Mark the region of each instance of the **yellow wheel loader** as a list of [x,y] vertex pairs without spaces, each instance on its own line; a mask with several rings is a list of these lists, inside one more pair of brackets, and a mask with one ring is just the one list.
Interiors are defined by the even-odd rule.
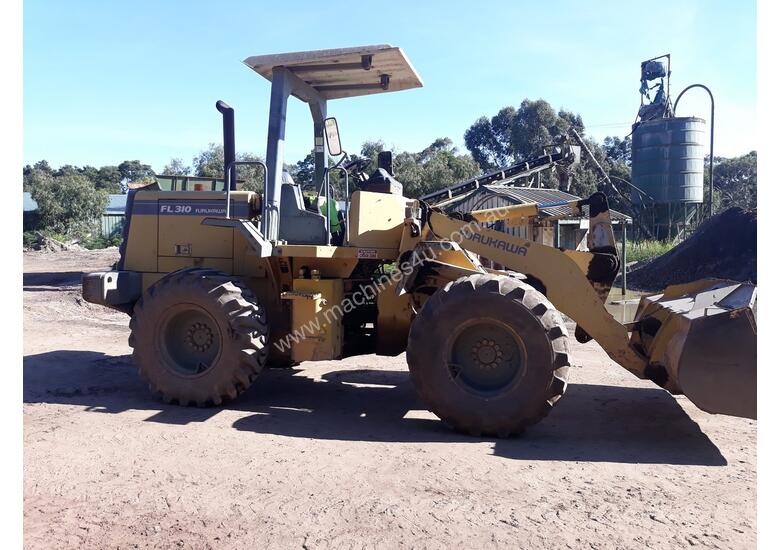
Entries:
[[[369,177],[354,162],[345,164],[336,121],[326,115],[329,100],[422,87],[422,82],[401,49],[387,45],[249,57],[244,63],[272,83],[266,162],[258,163],[266,175],[262,194],[237,189],[232,108],[220,101],[216,106],[224,117],[225,175],[223,191],[164,191],[153,185],[129,192],[121,256],[115,271],[87,274],[83,280],[83,298],[130,314],[130,347],[141,375],[164,401],[187,405],[219,405],[246,390],[267,366],[290,366],[304,361],[333,360],[361,353],[406,354],[413,384],[427,407],[455,429],[468,433],[502,436],[517,433],[545,416],[566,390],[570,338],[562,314],[575,321],[578,341],[596,340],[613,360],[640,378],[648,378],[673,393],[683,393],[706,412],[756,417],[755,287],[723,280],[695,281],[642,299],[634,322],[621,325],[603,306],[620,266],[605,194],[555,205],[589,217],[588,251],[562,250],[487,228],[494,221],[513,222],[536,214],[549,203],[448,214],[422,201],[404,197],[401,183],[393,177],[391,154],[381,153],[378,168]],[[308,104],[314,125],[315,188],[322,189],[320,204],[306,205],[300,187],[283,172],[286,109],[290,95]],[[576,147],[562,143],[545,157],[463,184],[472,187],[555,162],[576,162]],[[330,183],[335,172],[348,192],[343,207],[335,202]],[[506,266],[501,272],[483,267],[480,256]]]

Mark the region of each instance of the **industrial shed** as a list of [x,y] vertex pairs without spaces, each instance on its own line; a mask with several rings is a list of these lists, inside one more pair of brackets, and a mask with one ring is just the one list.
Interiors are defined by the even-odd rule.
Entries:
[[[569,212],[565,206],[542,208],[540,214],[537,218],[529,218],[526,223],[516,226],[511,226],[502,221],[490,224],[490,228],[550,246],[582,250],[587,249],[585,239],[588,229],[588,205],[583,208],[584,212],[582,216],[570,216],[554,219]],[[467,212],[475,210],[502,207],[522,204],[537,203],[541,204],[577,200],[581,198],[557,189],[500,185],[488,185],[479,188],[461,199],[440,206],[447,212]],[[614,225],[624,226],[632,224],[632,217],[611,209],[610,214]],[[616,231],[618,240],[621,232]]]
[[121,234],[125,216],[125,207],[127,198],[127,194],[110,194],[107,207],[101,218],[101,233],[103,237],[109,238]]

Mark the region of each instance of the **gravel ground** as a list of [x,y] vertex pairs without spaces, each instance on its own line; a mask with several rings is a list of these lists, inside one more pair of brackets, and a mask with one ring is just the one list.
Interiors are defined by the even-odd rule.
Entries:
[[410,384],[404,358],[361,356],[338,362],[306,363],[291,371],[269,370],[238,400],[221,409],[184,409],[154,401],[139,380],[129,359],[127,316],[80,301],[79,273],[105,268],[117,258],[116,251],[24,253],[24,531],[26,548],[343,548],[474,548],[497,547],[550,548],[753,548],[756,543],[756,422],[709,415],[620,369],[594,343],[574,345],[570,391],[548,418],[521,437],[503,440],[455,435],[421,407]]

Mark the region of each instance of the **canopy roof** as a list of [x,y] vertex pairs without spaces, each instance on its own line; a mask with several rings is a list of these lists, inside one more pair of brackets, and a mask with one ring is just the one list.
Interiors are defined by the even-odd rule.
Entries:
[[326,100],[405,90],[424,86],[422,81],[401,48],[385,45],[372,45],[359,47],[309,51],[254,56],[246,58],[243,63],[270,81],[274,67],[285,67],[316,90]]

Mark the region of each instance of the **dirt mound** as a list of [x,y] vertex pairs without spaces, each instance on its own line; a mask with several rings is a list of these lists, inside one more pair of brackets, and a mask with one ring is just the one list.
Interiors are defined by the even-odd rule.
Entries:
[[736,207],[727,210],[703,223],[693,235],[665,254],[636,270],[631,272],[627,279],[628,286],[634,289],[652,291],[661,290],[668,285],[684,283],[707,277],[713,277],[757,283],[757,218],[755,210],[746,211]]
[[51,252],[76,251],[83,251],[87,249],[79,245],[77,241],[73,241],[68,243],[57,240],[39,232],[40,233],[36,233],[36,240],[28,250]]

